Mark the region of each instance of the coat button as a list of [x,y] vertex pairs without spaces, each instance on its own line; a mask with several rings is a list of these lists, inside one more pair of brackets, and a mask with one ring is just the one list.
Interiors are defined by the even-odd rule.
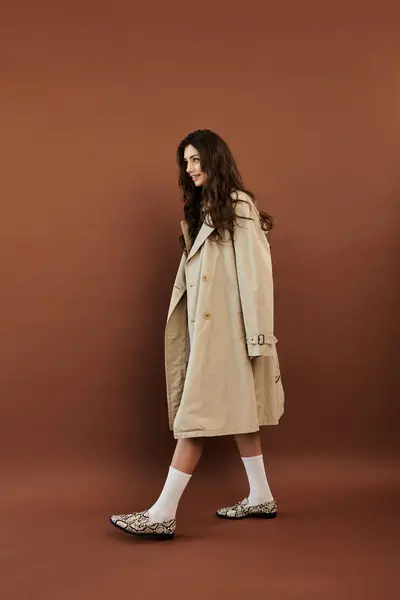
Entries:
[[208,318],[209,320],[211,316],[210,313],[206,312],[204,315],[204,318],[208,320]]

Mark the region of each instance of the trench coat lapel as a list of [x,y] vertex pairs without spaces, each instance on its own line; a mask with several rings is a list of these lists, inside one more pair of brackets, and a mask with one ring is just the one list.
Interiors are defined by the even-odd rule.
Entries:
[[212,232],[214,231],[215,227],[211,226],[204,222],[203,222],[202,226],[199,231],[195,240],[194,241],[193,245],[190,250],[188,255],[187,260],[188,261],[195,255]]
[[195,240],[192,246],[189,233],[189,229],[186,221],[181,221],[181,226],[184,237],[187,250],[187,255],[183,254],[181,260],[176,277],[168,312],[167,320],[168,322],[172,314],[182,298],[186,290],[185,263],[191,259],[198,251],[214,229],[216,228],[203,223]]
[[184,267],[186,260],[186,256],[183,252],[181,259],[176,276],[174,284],[168,312],[167,321],[169,320],[173,312],[180,301],[186,291],[186,284],[185,271]]
[[184,237],[187,253],[189,254],[192,245],[189,233],[189,228],[186,221],[184,219],[181,223],[182,232]]

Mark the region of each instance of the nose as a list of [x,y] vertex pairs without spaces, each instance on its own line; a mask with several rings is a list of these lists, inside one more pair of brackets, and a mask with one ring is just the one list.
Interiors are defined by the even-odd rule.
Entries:
[[186,170],[188,174],[191,174],[193,170],[190,164],[189,165],[188,163],[187,168]]

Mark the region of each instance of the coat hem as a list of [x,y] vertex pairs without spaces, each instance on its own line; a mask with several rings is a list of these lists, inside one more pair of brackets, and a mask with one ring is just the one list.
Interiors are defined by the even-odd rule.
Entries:
[[173,430],[174,438],[177,439],[184,438],[207,437],[212,437],[234,435],[238,434],[253,433],[259,431],[259,427],[270,425],[278,425],[278,421],[268,422],[262,422],[258,425],[254,426],[238,427],[228,431],[224,429],[222,430],[201,430],[203,429],[188,431],[177,431]]

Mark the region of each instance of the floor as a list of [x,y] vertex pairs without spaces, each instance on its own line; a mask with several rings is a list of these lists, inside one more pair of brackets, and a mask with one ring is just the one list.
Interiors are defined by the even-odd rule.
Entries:
[[160,484],[160,474],[146,477],[131,473],[129,465],[66,465],[51,469],[14,470],[6,475],[0,501],[1,536],[0,553],[0,598],[6,600],[91,600],[173,598],[241,599],[270,598],[274,600],[398,600],[400,579],[398,574],[400,494],[399,461],[394,458],[285,457],[273,462],[268,476],[273,482],[280,513],[276,520],[247,520],[233,522],[216,519],[213,514],[217,507],[237,501],[244,488],[238,482],[238,470],[218,475],[204,471],[194,477],[183,497],[178,516],[178,528],[174,540],[161,542],[138,539],[120,532],[108,523],[108,514],[143,509]]

